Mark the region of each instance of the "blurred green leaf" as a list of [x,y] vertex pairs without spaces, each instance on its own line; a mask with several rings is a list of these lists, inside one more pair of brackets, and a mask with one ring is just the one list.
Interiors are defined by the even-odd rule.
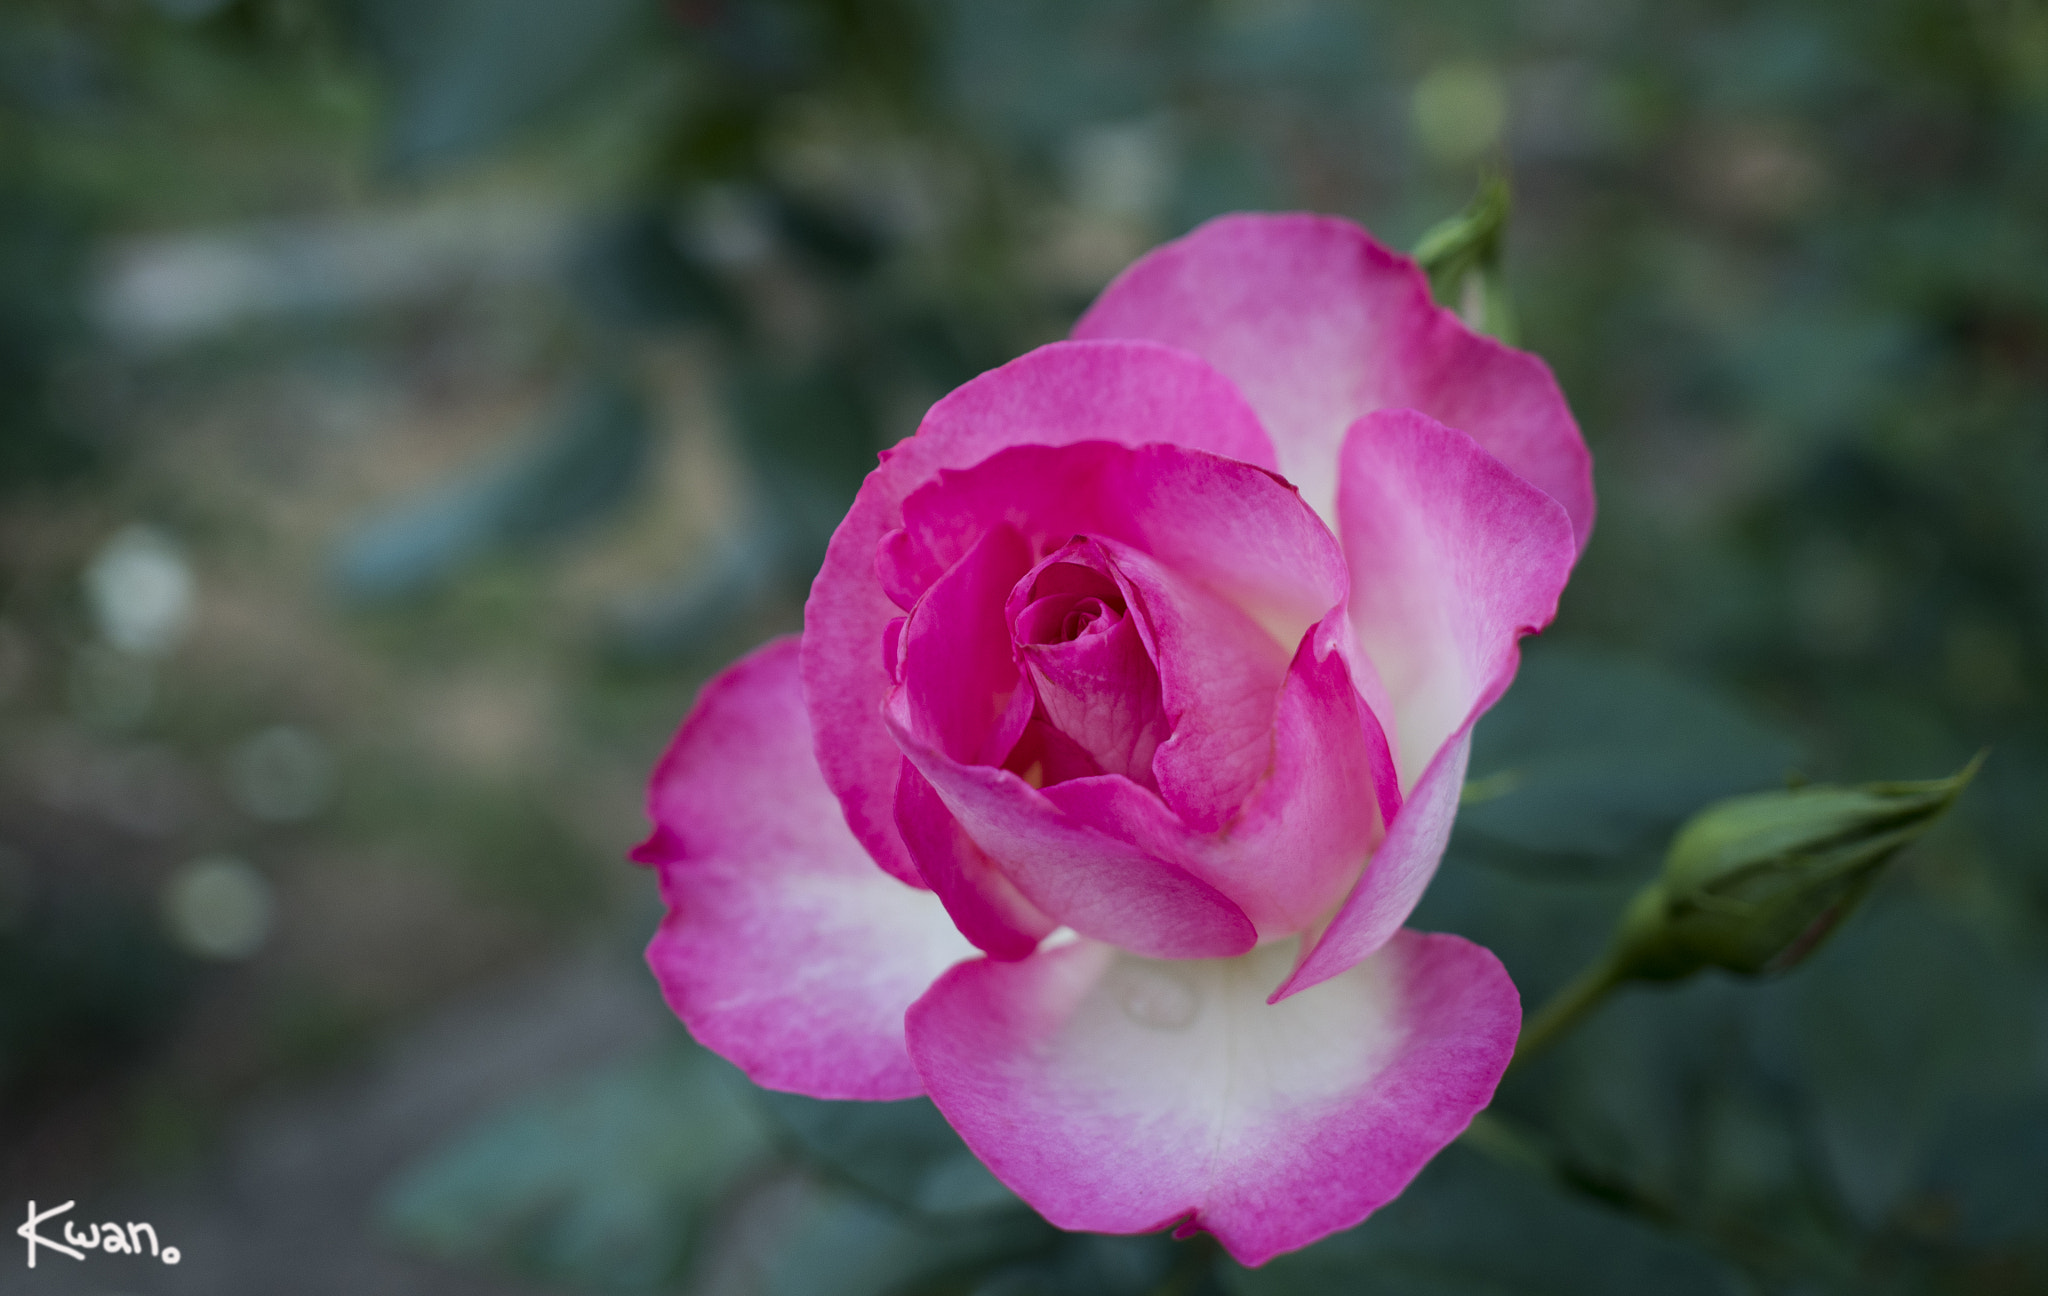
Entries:
[[1640,988],[1618,996],[1527,1071],[1517,1070],[1494,1107],[1537,1123],[1552,1140],[1573,1172],[1601,1189],[1643,1196],[1690,1220],[1772,1211],[1772,1233],[1785,1236],[1806,1225],[1805,1152],[1796,1118],[1776,1087],[1759,1079],[1745,1024],[1757,1006],[1756,989],[1712,976],[1681,983]]
[[1498,1164],[1455,1144],[1440,1154],[1402,1194],[1358,1227],[1253,1270],[1226,1267],[1229,1288],[1240,1296],[1320,1296],[1335,1292],[1371,1296],[1638,1296],[1733,1296],[1744,1289],[1733,1270],[1709,1254],[1626,1215],[1568,1196],[1538,1176]]
[[1824,1160],[1845,1205],[1866,1226],[1880,1225],[1924,1177],[1937,1134],[1948,1121],[1976,1104],[2007,1101],[2044,1091],[2042,989],[2036,974],[1939,910],[1899,898],[1876,906],[1767,997],[1758,1021],[1759,1041],[1774,1069],[1806,1096]]
[[348,0],[349,11],[392,81],[396,100],[389,126],[387,148],[394,164],[407,171],[427,171],[479,156],[604,77],[635,35],[646,28],[657,9],[648,0]]
[[725,388],[727,407],[741,435],[741,448],[770,509],[796,540],[788,559],[806,586],[829,540],[865,476],[877,463],[876,419],[873,398],[850,365],[829,361],[799,365],[777,358],[746,356],[731,369]]
[[857,275],[874,267],[887,249],[884,238],[870,223],[858,219],[853,212],[808,199],[782,186],[769,187],[766,196],[777,229],[792,248],[819,269],[838,275]]
[[1938,1142],[1926,1180],[1927,1191],[1940,1216],[1937,1223],[1948,1239],[1972,1247],[2002,1246],[2029,1239],[2037,1244],[2048,1234],[2048,1176],[2041,1172],[2048,1163],[2048,1091],[1966,1105],[1955,1112]]
[[764,1285],[767,1296],[866,1296],[964,1290],[976,1276],[1056,1246],[1061,1235],[1032,1212],[1013,1212],[980,1218],[936,1220],[907,1215],[873,1199],[825,1189],[807,1194],[789,1231],[778,1239]]
[[893,1102],[831,1102],[764,1090],[761,1096],[775,1120],[789,1132],[801,1152],[820,1167],[904,1209],[931,1215],[971,1215],[1028,1209],[974,1156],[927,1098]]
[[728,289],[680,239],[675,215],[658,204],[645,204],[593,221],[571,260],[571,279],[587,307],[603,322],[622,328],[657,330],[708,322],[729,328],[737,325],[739,309]]
[[1483,863],[1454,845],[1410,919],[1410,925],[1423,930],[1454,932],[1489,948],[1503,960],[1529,1008],[1566,982],[1603,950],[1613,923],[1635,887],[1626,879],[1591,879],[1573,873],[1556,879],[1533,867],[1505,870]]
[[1610,877],[1638,871],[1686,816],[1715,799],[1780,783],[1799,758],[1796,745],[1712,692],[1642,663],[1583,650],[1531,647],[1513,687],[1478,725],[1454,849],[1494,865],[1540,877]]
[[[102,451],[87,436],[74,403],[62,400],[56,379],[85,329],[81,300],[89,233],[98,217],[87,204],[47,191],[35,174],[21,175],[23,150],[15,148],[16,157],[0,164],[0,430],[0,495],[28,485],[77,477],[96,463]],[[15,34],[0,27],[0,42]]]
[[142,1054],[175,1024],[180,1007],[193,988],[193,967],[170,947],[154,914],[135,901],[68,876],[73,860],[40,872],[30,871],[20,852],[0,842],[0,864],[19,907],[0,928],[0,1111],[15,1112],[27,1104],[88,1086],[119,1065]]
[[458,477],[357,526],[338,546],[333,575],[344,594],[361,599],[389,599],[417,594],[441,582],[470,561],[501,547],[539,543],[562,537],[598,519],[626,499],[640,479],[652,442],[652,426],[645,398],[638,388],[615,374],[584,378],[570,393],[539,437],[515,446]]
[[667,1047],[515,1103],[431,1153],[390,1188],[383,1205],[384,1222],[412,1244],[442,1259],[492,1263],[543,1279],[603,1292],[668,1291],[682,1278],[725,1193],[770,1156],[771,1141],[742,1077],[699,1047]]
[[1047,1254],[994,1270],[973,1287],[971,1296],[1220,1296],[1216,1283],[1215,1244],[1207,1237],[1179,1242],[1162,1232],[1135,1236],[1061,1234]]

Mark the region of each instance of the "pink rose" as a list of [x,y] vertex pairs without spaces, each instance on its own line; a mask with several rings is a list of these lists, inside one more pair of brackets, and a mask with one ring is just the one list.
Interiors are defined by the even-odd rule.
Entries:
[[952,392],[869,474],[814,583],[802,638],[769,643],[710,684],[656,771],[649,798],[656,831],[634,857],[657,866],[670,912],[648,955],[669,1002],[697,1037],[765,1086],[831,1099],[898,1099],[925,1093],[999,1178],[1058,1226],[1107,1232],[1207,1229],[1247,1265],[1354,1224],[1392,1197],[1490,1100],[1519,1030],[1519,998],[1495,957],[1460,938],[1401,929],[1446,847],[1475,722],[1512,681],[1520,636],[1547,625],[1593,517],[1589,455],[1548,369],[1435,308],[1419,269],[1345,221],[1307,216],[1233,216],[1150,253],[1109,287],[1065,341],[1041,348]]

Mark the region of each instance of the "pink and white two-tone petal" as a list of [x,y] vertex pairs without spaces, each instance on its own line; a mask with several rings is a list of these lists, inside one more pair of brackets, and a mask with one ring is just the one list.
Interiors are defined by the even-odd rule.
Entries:
[[1239,1262],[1252,1265],[1358,1222],[1390,1199],[1486,1105],[1511,1055],[1520,1020],[1517,993],[1493,955],[1456,937],[1403,932],[1370,960],[1307,992],[1269,1006],[1266,995],[1288,966],[1284,945],[1229,960],[1158,963],[1085,940],[1051,948],[1019,963],[969,962],[949,971],[908,1014],[910,1048],[932,1099],[977,1155],[1012,1189],[1058,1226],[1124,1234],[1178,1225],[1213,1233]]
[[1569,521],[1560,505],[1519,478],[1467,436],[1413,411],[1383,411],[1358,420],[1345,443],[1337,512],[1353,579],[1349,607],[1357,646],[1372,662],[1394,701],[1387,720],[1406,800],[1360,881],[1280,993],[1296,993],[1367,958],[1394,934],[1419,900],[1447,846],[1468,757],[1472,725],[1511,684],[1519,659],[1518,639],[1549,624],[1576,557]]
[[1427,281],[1412,260],[1387,250],[1356,225],[1331,217],[1294,214],[1223,216],[1139,259],[1110,285],[1074,328],[1076,339],[1147,338],[1200,355],[1232,380],[1256,409],[1278,450],[1280,469],[1324,517],[1334,517],[1338,451],[1352,422],[1375,409],[1414,408],[1466,432],[1518,474],[1557,500],[1567,510],[1581,548],[1595,518],[1590,457],[1557,385],[1541,359],[1474,333],[1431,301]]
[[913,885],[922,885],[895,825],[895,781],[899,755],[877,716],[890,685],[880,645],[891,621],[908,609],[896,606],[875,578],[876,555],[885,535],[900,526],[904,499],[943,469],[973,466],[1005,446],[1107,441],[1127,445],[1171,443],[1265,468],[1275,467],[1273,445],[1250,407],[1229,380],[1195,357],[1148,341],[1054,342],[956,388],[929,410],[916,434],[885,452],[832,539],[805,610],[803,669],[819,762],[827,783],[842,800],[851,830],[881,866]]
[[1396,934],[1420,900],[1447,847],[1458,807],[1471,748],[1470,722],[1443,747],[1402,806],[1361,877],[1330,921],[1319,930],[1309,929],[1304,936],[1304,958],[1273,996],[1280,1000],[1339,975],[1369,957]]
[[648,955],[666,996],[696,1036],[766,1086],[829,1098],[895,1099],[925,1092],[993,1172],[1058,1226],[1114,1233],[1206,1229],[1248,1265],[1353,1225],[1391,1198],[1490,1100],[1519,1032],[1519,999],[1496,959],[1462,939],[1403,930],[1451,834],[1476,721],[1513,681],[1520,637],[1546,625],[1593,522],[1590,456],[1543,362],[1475,334],[1433,302],[1421,271],[1348,222],[1300,215],[1224,217],[1145,257],[1108,288],[1067,341],[1042,348],[957,389],[880,459],[833,538],[806,606],[803,643],[772,643],[711,683],[658,769],[649,798],[657,829],[634,857],[658,867],[670,912]]
[[759,1085],[823,1098],[885,1100],[916,1096],[923,1086],[905,1050],[904,1012],[946,968],[975,953],[932,894],[911,889],[879,870],[852,835],[812,756],[794,638],[783,638],[742,659],[710,684],[658,767],[648,797],[656,833],[633,854],[658,869],[669,914],[648,949],[647,958],[669,1004],[700,1042],[735,1063]]
[[1519,638],[1550,623],[1576,558],[1569,520],[1560,506],[1511,472],[1469,436],[1412,410],[1388,410],[1359,419],[1346,438],[1340,469],[1338,525],[1350,571],[1349,609],[1356,643],[1371,661],[1391,699],[1391,714],[1384,717],[1404,790],[1411,787],[1455,731],[1504,693],[1517,668]]

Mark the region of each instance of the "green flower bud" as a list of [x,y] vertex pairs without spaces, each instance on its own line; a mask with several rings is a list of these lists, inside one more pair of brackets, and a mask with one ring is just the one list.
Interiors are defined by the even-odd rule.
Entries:
[[1458,311],[1468,325],[1512,345],[1518,332],[1502,272],[1502,248],[1511,205],[1509,186],[1503,176],[1494,173],[1483,180],[1476,196],[1466,208],[1426,231],[1412,253],[1429,278],[1437,301]]
[[1812,786],[1721,801],[1694,817],[1675,836],[1660,877],[1637,895],[1619,923],[1610,966],[1616,979],[1674,980],[1712,966],[1747,976],[1782,971],[1805,959],[1859,902],[1893,856],[1924,833],[1973,778],[1985,758],[1981,753],[1957,774],[1942,780],[1866,784],[1858,787]]

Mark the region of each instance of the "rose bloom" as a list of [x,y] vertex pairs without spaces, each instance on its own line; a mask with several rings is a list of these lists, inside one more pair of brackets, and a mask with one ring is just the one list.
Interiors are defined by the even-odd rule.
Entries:
[[1547,625],[1594,517],[1589,454],[1547,367],[1434,307],[1420,269],[1336,218],[1227,216],[1145,256],[1108,287],[1066,340],[1038,349],[953,391],[868,475],[811,588],[802,635],[763,646],[709,684],[652,778],[654,830],[634,858],[657,867],[669,913],[648,954],[668,1001],[698,1039],[764,1086],[822,1098],[886,1100],[925,1094],[997,1177],[1057,1226],[1106,1232],[1207,1231],[1248,1265],[1355,1224],[1392,1197],[1489,1102],[1520,1028],[1519,997],[1496,958],[1462,938],[1402,929],[1447,845],[1476,721],[1512,681],[1520,636]]

